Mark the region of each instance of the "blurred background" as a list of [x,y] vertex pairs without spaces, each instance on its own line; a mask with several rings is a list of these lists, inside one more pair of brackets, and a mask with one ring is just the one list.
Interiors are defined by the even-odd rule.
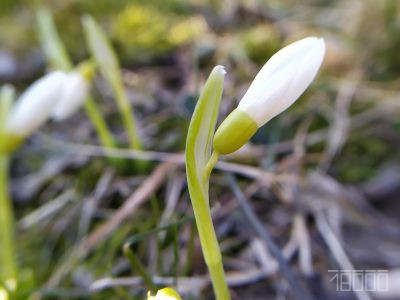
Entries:
[[[328,54],[314,83],[293,107],[258,130],[251,142],[234,154],[224,157],[211,178],[210,191],[213,216],[224,258],[224,263],[234,299],[295,299],[297,291],[280,272],[279,264],[242,213],[236,199],[235,188],[240,187],[244,197],[290,264],[293,273],[316,299],[400,299],[400,163],[399,158],[400,134],[400,2],[396,0],[367,0],[341,1],[319,0],[295,1],[230,0],[74,1],[1,0],[0,5],[0,84],[13,84],[20,94],[28,85],[51,69],[43,52],[38,33],[36,11],[43,6],[51,11],[60,37],[75,64],[90,58],[81,23],[82,16],[89,13],[97,20],[111,41],[120,61],[124,84],[137,121],[144,152],[127,151],[127,139],[110,88],[99,73],[94,80],[92,93],[120,147],[112,154],[103,152],[94,130],[83,109],[64,122],[48,123],[13,155],[10,181],[16,220],[17,240],[17,255],[22,281],[21,299],[144,299],[148,288],[143,282],[141,268],[132,266],[121,250],[127,242],[140,264],[158,286],[175,286],[185,299],[214,299],[193,221],[183,162],[186,135],[191,116],[202,86],[213,67],[218,64],[225,66],[227,72],[221,106],[220,121],[236,106],[259,69],[277,50],[291,42],[312,35],[324,37]],[[338,277],[328,270],[359,270],[371,291],[340,288]],[[386,274],[381,290],[366,277],[366,270],[379,270]],[[138,158],[149,161],[144,169],[135,167]],[[118,156],[122,164],[110,165],[109,155]],[[235,180],[227,180],[227,174],[235,175]]]

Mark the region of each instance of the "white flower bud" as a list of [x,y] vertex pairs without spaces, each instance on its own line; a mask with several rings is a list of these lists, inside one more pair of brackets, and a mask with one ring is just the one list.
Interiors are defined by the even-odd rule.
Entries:
[[62,94],[59,100],[54,107],[51,114],[53,119],[57,121],[62,121],[68,118],[78,110],[85,100],[88,94],[89,88],[89,83],[78,70],[73,72],[69,73],[66,77],[63,85]]
[[44,76],[35,82],[20,96],[15,105],[10,112],[7,118],[5,129],[7,133],[23,138],[28,136],[40,127],[48,118],[54,106],[60,98],[66,76],[65,72],[55,71]]
[[285,110],[296,101],[310,84],[316,75],[320,67],[324,57],[325,51],[325,44],[322,38],[308,37],[293,43],[282,49],[272,56],[256,76],[254,80],[238,106],[238,109],[248,114],[260,127],[271,119]]
[[222,154],[227,154],[237,150],[247,142],[259,127],[263,125],[271,119],[285,110],[296,101],[310,84],[316,75],[322,63],[325,52],[325,44],[322,38],[308,37],[293,43],[282,49],[270,58],[257,75],[237,107],[224,121],[220,126],[217,131],[214,138],[214,147],[216,151]]

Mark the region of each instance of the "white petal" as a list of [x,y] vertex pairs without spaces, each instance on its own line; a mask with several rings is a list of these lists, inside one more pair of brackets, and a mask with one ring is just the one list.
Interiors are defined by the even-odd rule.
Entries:
[[285,110],[297,100],[313,80],[317,73],[322,63],[325,52],[325,44],[322,38],[309,37],[293,43],[277,52],[264,66],[257,75],[238,106],[239,109],[245,112],[254,119],[257,124],[261,126],[280,113]]
[[52,112],[52,117],[54,120],[61,121],[66,119],[76,112],[84,102],[87,96],[89,88],[89,85],[86,79],[77,71],[68,74],[65,80],[63,87],[62,95],[54,108]]
[[59,99],[62,91],[62,86],[66,76],[64,72],[56,71],[46,75],[32,84],[19,98],[8,116],[6,126],[6,130],[18,136],[25,137],[29,135],[40,127],[47,119],[52,109]]

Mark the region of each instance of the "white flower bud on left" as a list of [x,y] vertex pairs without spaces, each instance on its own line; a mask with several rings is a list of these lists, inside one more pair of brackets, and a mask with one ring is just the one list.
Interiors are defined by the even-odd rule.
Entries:
[[66,75],[65,81],[63,85],[62,94],[51,113],[52,118],[57,121],[62,121],[66,119],[76,112],[81,106],[84,102],[88,94],[89,90],[89,82],[79,71],[75,71],[70,73]]
[[22,138],[24,138],[28,136],[38,129],[48,118],[55,105],[60,98],[63,92],[63,85],[66,79],[66,74],[61,71],[54,71],[44,76],[32,84],[18,99],[16,103],[7,116],[5,127],[5,133]]

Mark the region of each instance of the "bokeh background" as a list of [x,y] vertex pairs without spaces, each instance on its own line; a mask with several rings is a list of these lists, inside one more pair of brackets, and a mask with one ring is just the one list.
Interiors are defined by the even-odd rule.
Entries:
[[[125,167],[114,167],[101,149],[95,133],[83,109],[63,123],[49,123],[29,139],[13,157],[11,168],[11,184],[17,229],[17,255],[25,288],[20,299],[144,299],[147,290],[138,271],[130,265],[122,251],[124,243],[134,240],[131,249],[158,285],[176,286],[185,299],[213,299],[193,221],[182,158],[188,125],[201,88],[214,65],[221,64],[227,69],[220,115],[220,121],[235,107],[257,72],[272,54],[288,43],[310,35],[323,36],[327,45],[326,58],[316,80],[295,105],[260,129],[250,143],[235,153],[222,159],[230,164],[220,166],[212,175],[210,190],[215,223],[234,299],[295,299],[296,290],[287,283],[275,259],[241,212],[225,173],[233,173],[249,204],[290,263],[293,271],[316,299],[400,299],[400,200],[400,166],[399,162],[400,134],[400,2],[396,0],[364,0],[344,1],[315,0],[299,1],[214,0],[72,1],[1,0],[0,5],[0,84],[13,84],[19,92],[50,69],[38,37],[36,11],[43,6],[52,12],[59,34],[74,62],[78,63],[90,57],[80,21],[83,15],[90,14],[98,21],[112,42],[121,63],[124,82],[138,125],[148,163],[146,168],[134,168],[138,153],[127,150],[127,139],[110,89],[100,75],[96,76],[92,92],[122,150],[113,154],[121,156]],[[389,288],[387,292],[339,292],[328,270],[352,269],[361,270],[388,270]],[[171,161],[173,166],[154,173],[161,161]],[[141,198],[142,186],[150,186],[150,191]]]

